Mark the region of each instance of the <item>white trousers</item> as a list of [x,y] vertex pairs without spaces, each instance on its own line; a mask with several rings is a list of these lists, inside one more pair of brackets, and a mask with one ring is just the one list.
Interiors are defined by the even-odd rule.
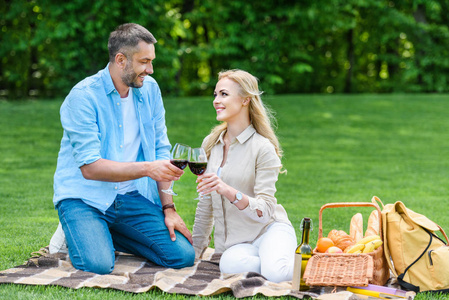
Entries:
[[291,281],[293,276],[294,256],[297,245],[297,241],[295,231],[293,227],[285,223],[275,222],[268,227],[268,230],[251,244],[244,243],[235,245],[225,250],[220,259],[220,269],[222,273],[231,273],[256,272],[262,275],[270,281],[274,282]]

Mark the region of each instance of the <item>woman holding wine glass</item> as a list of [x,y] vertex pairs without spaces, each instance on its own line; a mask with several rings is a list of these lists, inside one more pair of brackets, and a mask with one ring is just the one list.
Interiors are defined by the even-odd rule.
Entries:
[[[202,148],[193,148],[192,150],[191,148],[189,163],[189,167],[192,173],[198,176],[202,175],[206,170],[207,168],[207,158],[205,150]],[[196,197],[195,200],[201,200],[204,196],[200,193],[197,199]]]
[[282,166],[281,162],[282,152],[277,138],[271,126],[271,116],[261,100],[257,79],[247,72],[240,70],[230,70],[225,72],[220,72],[214,93],[213,105],[217,114],[217,120],[223,122],[214,128],[204,140],[202,145],[208,158],[207,169],[203,175],[198,176],[198,193],[211,194],[209,198],[204,197],[198,202],[193,229],[193,243],[197,258],[200,257],[209,244],[212,231],[215,225],[214,236],[215,253],[221,253],[220,270],[224,273],[258,272],[271,281],[278,282],[292,280],[294,255],[297,244],[296,235],[285,210],[277,201],[275,197],[276,188],[275,184]]

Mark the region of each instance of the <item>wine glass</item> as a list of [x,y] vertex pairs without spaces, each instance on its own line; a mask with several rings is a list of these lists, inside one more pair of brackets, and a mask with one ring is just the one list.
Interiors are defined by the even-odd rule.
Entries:
[[[171,157],[170,162],[177,167],[182,170],[187,166],[189,160],[190,150],[191,148],[188,146],[180,143],[176,143],[171,152]],[[168,190],[162,190],[162,192],[175,196],[177,196],[177,195],[173,190],[174,182],[173,180]]]
[[[190,152],[190,156],[188,164],[190,169],[192,173],[198,176],[203,174],[206,171],[207,167],[207,157],[204,149],[202,148],[192,148]],[[203,196],[200,192],[198,198],[195,198],[195,200],[203,200]]]

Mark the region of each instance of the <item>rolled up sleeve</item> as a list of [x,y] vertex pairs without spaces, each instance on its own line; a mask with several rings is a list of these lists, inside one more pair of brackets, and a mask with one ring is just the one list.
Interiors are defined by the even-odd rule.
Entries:
[[[269,222],[274,214],[277,203],[277,199],[275,198],[276,188],[276,184],[281,166],[280,158],[276,154],[271,144],[266,144],[266,146],[261,148],[258,154],[256,162],[255,178],[254,193],[255,197],[249,197],[249,205],[242,211],[249,217],[254,220],[261,223],[265,223]],[[262,211],[262,216],[258,217],[257,210]]]

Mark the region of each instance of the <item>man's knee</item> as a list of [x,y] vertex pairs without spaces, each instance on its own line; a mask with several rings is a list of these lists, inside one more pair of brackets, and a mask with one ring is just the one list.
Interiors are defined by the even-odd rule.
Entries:
[[95,257],[91,259],[84,259],[82,264],[77,264],[72,261],[73,265],[75,268],[83,271],[90,272],[102,275],[104,274],[108,274],[112,272],[114,268],[114,258],[108,257]]
[[194,248],[190,245],[181,249],[180,250],[176,256],[172,257],[171,257],[166,261],[167,267],[178,269],[181,268],[193,266],[195,258],[195,253]]

